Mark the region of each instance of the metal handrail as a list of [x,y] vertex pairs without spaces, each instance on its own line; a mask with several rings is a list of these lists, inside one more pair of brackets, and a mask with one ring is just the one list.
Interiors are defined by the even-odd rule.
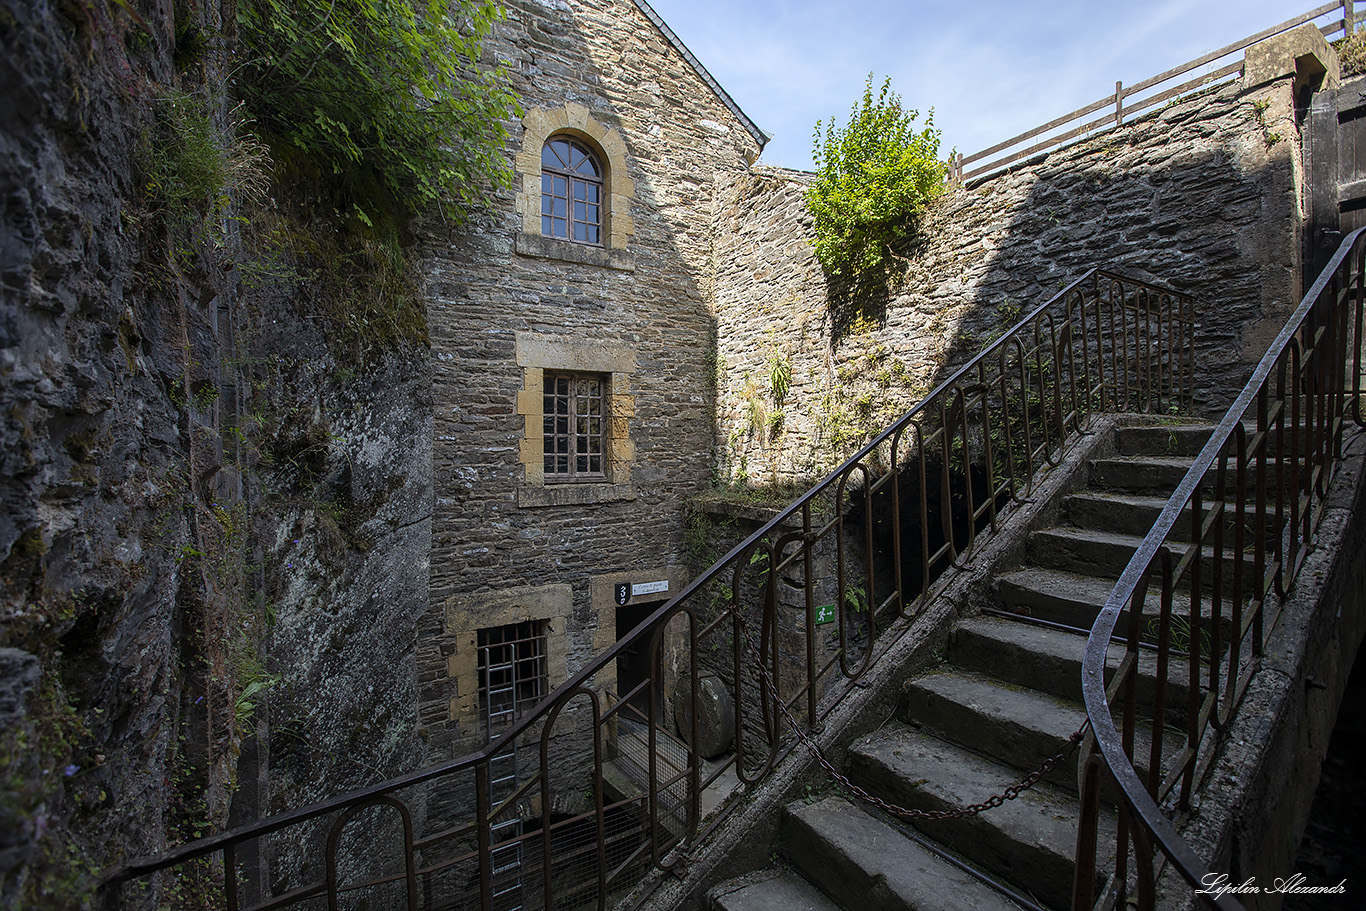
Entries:
[[[1105,772],[1118,783],[1123,799],[1107,902],[1123,907],[1132,870],[1140,910],[1153,907],[1160,852],[1192,888],[1208,882],[1209,866],[1192,851],[1162,808],[1164,802],[1185,811],[1218,737],[1231,723],[1277,617],[1276,603],[1293,584],[1321,512],[1348,418],[1362,426],[1363,319],[1366,315],[1366,230],[1349,234],[1268,350],[1127,565],[1090,632],[1083,663],[1083,695],[1092,733],[1081,757],[1084,830],[1079,832],[1073,909],[1089,908],[1095,899],[1100,777]],[[1162,736],[1153,735],[1147,782],[1141,779],[1133,761],[1140,639],[1152,639],[1152,619],[1157,621],[1155,665],[1158,690],[1151,727],[1162,731],[1173,633],[1174,605],[1178,599],[1189,605],[1186,726],[1182,750],[1165,758]],[[1119,616],[1129,608],[1128,654],[1106,688],[1106,656]],[[1160,606],[1145,628],[1143,618],[1148,586],[1161,580]],[[1232,895],[1200,894],[1206,905],[1232,911],[1243,907]],[[1181,544],[1180,516],[1190,509],[1189,546]],[[1230,641],[1220,644],[1227,608]]]
[[[719,782],[725,769],[746,786],[762,782],[793,748],[780,719],[784,708],[815,731],[893,643],[878,629],[901,618],[903,636],[933,597],[952,580],[997,528],[1003,512],[1028,496],[1038,478],[1078,438],[1096,411],[1170,410],[1190,403],[1194,370],[1194,301],[1190,296],[1094,268],[1026,315],[868,444],[724,556],[487,745],[462,758],[186,844],[158,857],[135,860],[110,873],[104,881],[110,903],[117,903],[119,885],[208,857],[214,864],[207,876],[220,880],[226,907],[274,908],[375,883],[407,883],[408,906],[427,888],[477,889],[477,907],[492,911],[499,874],[490,857],[511,847],[527,858],[515,888],[543,888],[547,910],[570,891],[589,894],[604,908],[608,894],[646,866],[669,869],[734,808],[734,801],[704,821],[701,808],[703,787]],[[460,809],[445,820],[427,813],[425,835],[408,835],[383,872],[365,858],[345,858],[360,881],[347,888],[337,884],[339,832],[359,807],[398,807],[407,826],[406,800],[421,804],[429,793]],[[235,860],[246,843],[288,832],[292,845],[328,843],[327,876],[274,898],[246,901]],[[734,696],[735,752],[707,769],[697,752],[701,679],[705,673],[720,678]],[[644,696],[649,744],[644,782],[613,774],[619,711]],[[680,734],[689,745],[685,769],[660,767],[657,738],[667,690],[690,708]],[[493,759],[519,743],[539,761],[512,797],[493,803],[489,787]],[[646,648],[651,674],[635,691],[615,695],[617,656]],[[555,796],[570,791],[589,795],[590,808],[565,819],[554,815]],[[640,826],[639,841],[613,848],[609,829]],[[526,821],[501,844],[490,844],[491,826]],[[817,606],[832,600],[834,630],[817,625]],[[742,627],[758,632],[759,656],[744,649]],[[583,864],[556,863],[571,847]]]
[[[1343,10],[1343,17],[1319,27],[1326,37],[1346,30],[1347,22],[1360,22],[1366,15],[1355,11],[1354,0],[1333,0],[1314,9],[1128,87],[1117,81],[1113,93],[1042,125],[967,156],[959,155],[949,162],[950,181],[958,184],[991,174],[1044,151],[1122,125],[1126,116],[1197,90],[1241,71],[1244,62],[1240,59],[1150,96],[1135,100],[1130,99],[1200,68],[1245,50],[1251,46],[1338,10]],[[1070,124],[1079,124],[1020,149],[1021,144]],[[1102,111],[1107,112],[1098,118],[1079,123],[1084,118]],[[968,172],[965,167],[989,159]]]

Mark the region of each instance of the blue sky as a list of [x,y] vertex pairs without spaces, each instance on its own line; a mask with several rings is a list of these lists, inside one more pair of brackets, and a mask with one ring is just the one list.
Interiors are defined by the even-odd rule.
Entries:
[[1308,0],[1153,0],[1134,2],[1099,0],[960,0],[956,3],[872,0],[846,6],[812,0],[647,0],[759,127],[774,135],[761,160],[770,164],[809,170],[815,121],[846,118],[871,71],[878,83],[887,75],[906,106],[933,115],[943,134],[941,150],[971,154],[1112,93],[1116,79],[1133,84],[1322,5]]

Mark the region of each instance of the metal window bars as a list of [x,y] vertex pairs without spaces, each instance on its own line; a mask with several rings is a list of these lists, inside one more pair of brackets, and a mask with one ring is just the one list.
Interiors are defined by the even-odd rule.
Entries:
[[[519,623],[479,630],[477,636],[480,701],[488,740],[492,742],[527,710],[531,709],[544,695],[546,672],[544,622],[526,621]],[[491,904],[495,911],[515,911],[523,906],[523,822],[515,811],[489,824],[490,852]],[[518,790],[518,744],[513,737],[502,751],[489,759],[489,803],[495,805],[508,801]]]

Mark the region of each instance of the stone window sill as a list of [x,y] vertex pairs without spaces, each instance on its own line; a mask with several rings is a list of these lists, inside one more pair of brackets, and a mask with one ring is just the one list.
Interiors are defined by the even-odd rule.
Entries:
[[584,505],[623,500],[634,500],[637,496],[631,484],[593,483],[569,483],[565,484],[550,484],[540,487],[525,485],[519,487],[517,493],[517,504],[519,508],[555,506]]
[[634,255],[627,250],[592,246],[518,231],[515,238],[515,250],[518,255],[565,261],[598,266],[621,271],[635,271]]

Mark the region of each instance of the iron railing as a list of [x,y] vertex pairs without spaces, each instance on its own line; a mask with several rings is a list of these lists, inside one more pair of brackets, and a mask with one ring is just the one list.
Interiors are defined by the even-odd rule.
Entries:
[[[1341,17],[1320,26],[1321,32],[1328,37],[1346,33],[1366,16],[1355,8],[1354,0],[1334,0],[1284,22],[1127,87],[1117,80],[1113,92],[1088,105],[971,155],[959,155],[948,163],[950,181],[957,184],[986,176],[1052,148],[1062,146],[1119,126],[1141,111],[1194,92],[1239,74],[1244,66],[1243,58],[1227,59],[1255,44],[1331,14],[1341,13]],[[1202,66],[1208,69],[1192,77]]]
[[[1130,561],[1091,630],[1083,665],[1083,691],[1092,733],[1081,754],[1082,825],[1079,829],[1074,909],[1091,908],[1097,896],[1098,820],[1102,778],[1113,777],[1122,791],[1113,867],[1099,900],[1123,908],[1131,893],[1140,909],[1152,909],[1162,856],[1194,887],[1212,872],[1183,840],[1169,816],[1187,810],[1221,732],[1228,730],[1279,614],[1279,604],[1296,577],[1317,524],[1349,419],[1362,425],[1363,313],[1366,295],[1366,228],[1348,236],[1267,352]],[[1106,685],[1106,654],[1122,612],[1127,609],[1126,654]],[[1241,909],[1233,896],[1200,895],[1208,906]],[[1139,719],[1139,686],[1152,693],[1152,717]],[[1169,753],[1162,734],[1173,723],[1181,730],[1180,744]],[[1135,759],[1147,766],[1146,776],[1135,770]],[[1146,751],[1135,747],[1148,730]]]
[[[899,618],[904,632],[998,526],[1004,512],[1029,494],[1040,472],[1058,460],[1096,411],[1168,411],[1188,403],[1192,392],[1194,303],[1190,296],[1094,269],[1020,320],[865,447],[733,549],[489,744],[460,759],[184,845],[159,857],[131,862],[106,878],[106,897],[113,906],[136,891],[155,892],[157,871],[198,869],[228,909],[274,909],[308,902],[336,909],[349,893],[364,889],[373,906],[504,909],[518,907],[602,907],[650,867],[669,869],[734,808],[728,796],[764,780],[795,745],[782,710],[815,732],[892,643],[877,632]],[[734,745],[713,763],[672,739],[701,746],[704,694],[720,691],[733,702]],[[647,679],[623,691],[618,685],[618,659],[648,648]],[[516,747],[518,782],[493,798],[494,762]],[[249,881],[238,863],[248,853],[276,858],[272,884]],[[516,855],[516,873],[500,873],[500,858]]]

